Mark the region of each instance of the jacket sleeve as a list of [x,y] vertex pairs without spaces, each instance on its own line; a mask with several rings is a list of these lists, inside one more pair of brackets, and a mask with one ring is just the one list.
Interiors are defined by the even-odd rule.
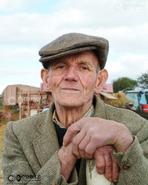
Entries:
[[[126,185],[126,184],[131,185],[144,185],[147,183],[148,179],[148,159],[144,156],[144,152],[136,136],[132,145],[126,153],[114,153],[114,155],[117,159],[118,163],[120,167],[120,174],[119,179],[117,185],[123,184]],[[147,144],[148,146],[148,143]]]
[[131,131],[132,135],[133,133],[134,141],[126,153],[115,153],[114,156],[116,157],[119,164],[121,170],[120,173],[119,180],[117,184],[118,185],[124,184],[125,185],[146,185],[148,182],[148,121],[144,119],[135,113],[133,114],[129,112],[127,112],[127,116],[129,116],[127,124],[127,126]]
[[5,132],[4,143],[4,149],[2,165],[3,171],[4,185],[14,184],[15,185],[42,185],[40,184],[47,185],[77,185],[78,183],[78,179],[77,174],[75,168],[73,171],[70,178],[69,183],[66,182],[64,178],[60,174],[60,161],[59,163],[57,152],[54,153],[51,157],[39,171],[35,174],[35,173],[29,163],[29,162],[25,156],[18,139],[14,132],[13,131],[13,123],[9,123],[7,127]]

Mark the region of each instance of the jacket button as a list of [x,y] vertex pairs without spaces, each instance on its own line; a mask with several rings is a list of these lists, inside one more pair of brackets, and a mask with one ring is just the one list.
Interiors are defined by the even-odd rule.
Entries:
[[123,169],[126,170],[130,168],[130,164],[128,163],[124,163],[122,166]]

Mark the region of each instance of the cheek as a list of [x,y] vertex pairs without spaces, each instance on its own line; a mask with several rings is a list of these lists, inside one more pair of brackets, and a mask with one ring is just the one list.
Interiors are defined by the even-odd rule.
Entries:
[[57,76],[56,76],[51,73],[50,75],[49,73],[48,82],[48,88],[52,91],[56,89],[59,85],[61,81],[61,77]]
[[88,91],[91,90],[91,91],[95,88],[96,82],[96,76],[88,75],[90,76],[87,76],[81,77],[81,83],[84,89],[84,90]]

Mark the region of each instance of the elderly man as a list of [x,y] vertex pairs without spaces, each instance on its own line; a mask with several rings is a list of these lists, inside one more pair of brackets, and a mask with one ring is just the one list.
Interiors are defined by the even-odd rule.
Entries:
[[5,146],[3,160],[4,184],[19,184],[64,185],[68,184],[75,185],[86,185],[86,162],[89,159],[94,159],[97,173],[105,176],[108,181],[120,185],[146,185],[148,181],[148,123],[147,121],[131,111],[112,107],[103,103],[95,94],[100,92],[107,79],[108,74],[104,67],[106,62],[108,50],[108,41],[103,38],[76,33],[70,33],[62,36],[53,41],[41,49],[39,53],[41,57],[40,60],[44,67],[41,71],[41,76],[44,84],[52,94],[53,102],[48,111],[45,111],[37,115],[15,122],[10,122],[7,127],[5,134]]

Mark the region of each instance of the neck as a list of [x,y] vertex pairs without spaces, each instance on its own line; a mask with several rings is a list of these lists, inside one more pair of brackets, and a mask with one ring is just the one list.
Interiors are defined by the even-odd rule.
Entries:
[[88,111],[91,106],[92,102],[91,102],[86,105],[85,103],[85,107],[83,104],[83,106],[75,107],[68,107],[60,106],[60,105],[55,103],[56,111],[56,112],[58,119],[62,125],[66,128],[67,128],[73,123],[77,121],[82,118],[87,111]]

